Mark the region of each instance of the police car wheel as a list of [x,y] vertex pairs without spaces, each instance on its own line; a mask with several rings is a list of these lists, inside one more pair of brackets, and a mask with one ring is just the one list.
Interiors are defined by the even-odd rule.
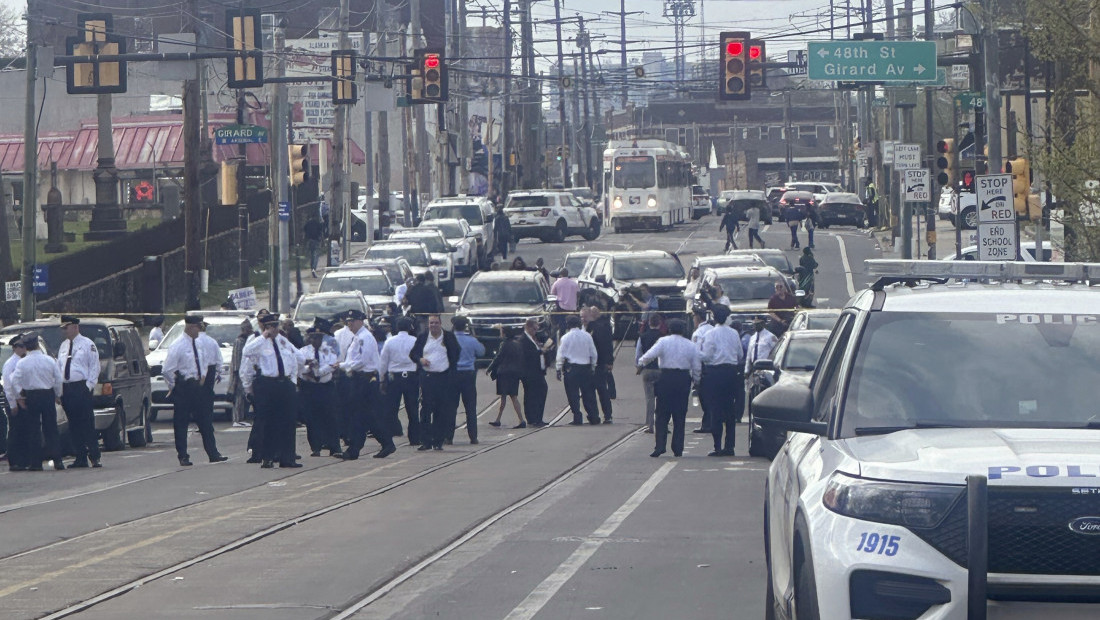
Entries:
[[[765,620],[776,620],[776,604],[773,585],[773,581],[772,568],[770,554],[770,540],[769,511],[767,503],[765,500],[764,513],[764,539],[766,570],[765,614]],[[770,495],[766,484],[765,497]]]
[[125,445],[124,421],[124,413],[120,405],[116,405],[116,415],[110,427],[103,431],[103,441],[105,451],[118,451],[124,449]]
[[809,551],[803,544],[800,555],[796,555],[797,564],[795,570],[795,594],[794,598],[795,616],[796,620],[819,620],[820,616],[817,601],[817,591],[811,556]]

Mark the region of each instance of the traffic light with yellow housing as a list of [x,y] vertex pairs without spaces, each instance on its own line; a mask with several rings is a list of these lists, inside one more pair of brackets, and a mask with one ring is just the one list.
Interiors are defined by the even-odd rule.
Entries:
[[[126,53],[126,39],[113,33],[112,17],[110,14],[78,14],[79,35],[66,38],[66,50],[69,55],[82,56],[117,55]],[[66,85],[68,94],[92,94],[125,93],[127,89],[127,70],[125,62],[93,62],[69,64],[66,71]]]
[[220,169],[220,192],[221,204],[226,206],[238,204],[239,197],[237,183],[237,163],[222,161]]
[[309,158],[309,147],[305,144],[290,144],[288,147],[289,179],[290,185],[295,186],[308,182],[310,178],[310,170],[311,164]]
[[718,98],[725,101],[736,100],[747,100],[751,98],[749,67],[749,60],[750,36],[748,32],[724,32],[720,34],[721,47],[721,65]]
[[262,50],[261,16],[260,10],[250,9],[232,9],[226,13],[227,33],[227,46],[231,51],[242,52],[243,55],[228,59],[228,75],[227,86],[231,89],[256,88],[263,86],[263,60],[254,53]]
[[1027,158],[1016,158],[1008,161],[1005,166],[1005,171],[1012,175],[1013,204],[1015,211],[1018,216],[1028,216],[1029,212],[1028,199],[1030,194],[1031,182],[1029,164]]
[[354,80],[356,76],[357,54],[355,50],[335,50],[331,52],[332,97],[333,104],[355,104],[358,98],[357,87]]
[[951,138],[947,138],[939,141],[936,146],[939,156],[936,161],[936,165],[939,170],[937,177],[937,183],[942,187],[947,187],[954,190],[958,176],[957,167],[957,152],[955,139]]
[[440,50],[425,49],[418,49],[414,51],[415,65],[414,72],[419,72],[419,92],[414,92],[414,100],[423,103],[440,103],[448,100],[448,76],[444,54]]

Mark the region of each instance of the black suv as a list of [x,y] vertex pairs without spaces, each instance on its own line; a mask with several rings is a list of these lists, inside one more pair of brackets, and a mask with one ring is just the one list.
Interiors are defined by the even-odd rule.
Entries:
[[498,325],[522,328],[528,318],[537,317],[540,322],[540,333],[546,334],[550,332],[551,314],[556,305],[556,297],[550,296],[548,284],[542,274],[536,271],[482,271],[475,274],[468,282],[461,297],[451,297],[448,301],[456,305],[455,316],[464,316],[470,320],[470,333],[486,346],[486,357],[493,358],[501,340]]
[[[80,333],[93,341],[99,354],[101,368],[99,381],[93,393],[93,401],[96,429],[102,437],[105,451],[122,450],[128,442],[131,447],[144,447],[151,438],[150,423],[151,384],[149,368],[146,361],[144,344],[137,327],[131,322],[119,318],[81,318]],[[0,340],[6,342],[19,333],[33,331],[38,333],[47,353],[53,357],[57,356],[63,337],[59,321],[55,318],[11,325],[0,329]],[[12,355],[12,350],[4,345],[0,359],[0,364]],[[62,435],[67,432],[67,420],[60,420]]]
[[[676,255],[665,251],[648,250],[644,251],[616,251],[592,252],[577,279],[580,287],[579,301],[585,305],[597,305],[606,310],[614,308],[621,311],[628,307],[637,310],[631,297],[638,297],[640,285],[646,284],[657,299],[659,312],[682,316],[687,306],[683,297],[686,282],[684,269]],[[617,321],[616,326],[616,339],[626,337],[633,321]]]

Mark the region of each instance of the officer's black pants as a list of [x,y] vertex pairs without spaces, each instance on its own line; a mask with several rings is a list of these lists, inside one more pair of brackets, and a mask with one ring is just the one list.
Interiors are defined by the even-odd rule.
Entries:
[[736,414],[739,406],[743,407],[744,391],[744,379],[739,366],[731,364],[703,367],[701,395],[704,405],[710,412],[710,428],[714,441],[714,450],[732,451],[734,447]]
[[606,365],[597,364],[593,374],[594,385],[597,393],[600,406],[603,413],[604,420],[609,421],[612,419],[612,401],[614,389],[613,382],[612,370]]
[[337,410],[338,404],[335,384],[331,382],[325,383],[318,383],[303,381],[300,384],[300,394],[302,405],[305,410],[305,420],[307,428],[307,440],[313,453],[327,448],[332,453],[338,453],[342,452],[341,446],[337,429]]
[[293,464],[295,460],[295,441],[297,406],[297,396],[294,383],[288,378],[257,377],[253,384],[256,421],[254,427],[261,426],[258,435],[260,456],[263,461],[277,461],[281,464]]
[[212,421],[212,409],[213,399],[211,390],[193,380],[177,382],[172,392],[173,402],[173,424],[175,447],[179,458],[189,458],[187,447],[187,435],[190,424],[194,422],[198,428],[203,444],[204,449],[210,459],[219,455],[216,443]]
[[523,405],[525,417],[529,424],[543,424],[544,412],[548,389],[545,375],[541,372],[528,375],[522,378],[523,392]]
[[99,460],[100,452],[98,434],[95,428],[94,411],[91,392],[84,381],[72,381],[64,384],[61,399],[68,423],[77,462],[86,462],[89,457],[93,460]]
[[386,405],[386,422],[390,429],[391,436],[400,436],[402,432],[402,426],[399,416],[402,400],[404,401],[404,406],[408,423],[408,438],[411,445],[418,445],[422,438],[422,434],[419,419],[419,393],[420,383],[418,374],[416,370],[405,373],[391,373],[387,384]]
[[357,458],[364,447],[368,430],[382,448],[392,448],[394,444],[390,431],[389,425],[384,423],[379,412],[383,410],[377,373],[353,373],[350,377],[350,400],[348,449],[344,451],[346,457]]
[[26,415],[23,440],[26,447],[27,466],[36,468],[41,466],[42,462],[48,459],[58,463],[62,457],[60,449],[57,423],[56,394],[51,388],[43,390],[26,390],[24,398],[27,407],[18,415]]
[[691,385],[691,376],[688,370],[670,369],[662,369],[660,377],[655,386],[657,415],[655,433],[657,451],[664,452],[666,447],[669,421],[672,420],[673,428],[671,446],[674,454],[679,456],[683,453],[686,416]]
[[581,406],[582,402],[589,421],[596,424],[600,421],[592,368],[587,365],[572,364],[566,363],[563,368],[563,380],[568,402],[573,415],[573,423],[582,423]]

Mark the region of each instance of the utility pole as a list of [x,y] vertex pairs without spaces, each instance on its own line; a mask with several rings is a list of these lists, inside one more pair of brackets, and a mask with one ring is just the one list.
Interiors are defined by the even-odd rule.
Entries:
[[[390,144],[388,111],[382,109],[378,114],[378,190],[379,200],[378,207],[379,219],[378,226],[380,230],[392,223],[390,211],[390,189],[391,173],[389,152]],[[388,55],[388,43],[392,21],[391,16],[392,9],[386,0],[382,0],[378,5],[380,26],[378,30],[378,55],[384,57]]]
[[[469,173],[468,169],[472,158],[472,148],[469,124],[468,102],[466,97],[460,97],[458,118],[459,126],[459,140],[458,193],[464,195],[469,193]],[[458,7],[457,38],[458,57],[457,64],[466,64],[461,60],[465,57],[467,46],[467,6],[465,0],[455,0]],[[458,74],[464,93],[467,80],[462,74]]]
[[[554,0],[557,53],[557,65],[559,122],[561,134],[560,144],[564,148],[567,144],[567,127],[565,93],[563,82],[564,74],[564,61],[561,13],[561,0]],[[561,162],[561,171],[564,187],[568,188],[572,187],[569,158],[563,155]]]
[[[603,157],[603,147],[605,143],[603,127],[604,127],[601,106],[601,101],[598,89],[594,89],[592,93],[595,123],[592,129],[592,136],[600,135],[600,139],[596,141],[595,148],[593,154],[594,159],[593,172],[594,178],[591,184],[597,195],[599,195],[603,184],[603,171],[602,167]],[[593,58],[594,54],[589,43],[588,56],[588,61],[591,74],[595,77],[595,69],[593,65]],[[595,81],[600,84],[598,77]]]
[[[185,304],[186,310],[197,310],[201,307],[199,295],[200,289],[199,274],[200,266],[199,243],[201,232],[201,220],[200,155],[200,100],[199,83],[197,79],[198,67],[196,62],[196,76],[184,81],[183,88],[184,189],[185,261],[184,272],[187,289]],[[190,30],[198,37],[199,31],[198,12],[198,0],[189,0],[188,15],[187,19]]]
[[992,0],[982,0],[983,44],[982,54],[984,66],[985,118],[989,170],[989,174],[998,174],[1003,170],[1001,136],[1001,96],[999,88],[999,43],[994,21]]
[[[415,151],[411,154],[415,162],[414,168],[412,206],[405,218],[412,226],[420,221],[420,204],[421,192],[430,191],[431,182],[430,173],[430,147],[426,131],[425,115],[427,107],[423,106],[411,106],[411,110],[415,121]],[[410,32],[412,37],[409,51],[422,45],[421,9],[420,0],[410,0]]]
[[[332,149],[333,153],[332,172],[332,197],[326,196],[330,204],[330,222],[334,223],[338,214],[342,226],[341,255],[347,258],[350,245],[350,203],[355,197],[348,196],[347,203],[344,195],[348,190],[347,175],[346,150],[349,106],[342,104],[335,104]],[[349,0],[340,0],[338,19],[338,47],[342,50],[348,49],[350,45],[348,33],[349,21]]]
[[587,164],[581,146],[583,142],[580,140],[581,124],[580,114],[579,77],[579,70],[577,64],[577,55],[572,55],[574,85],[572,89],[573,109],[573,126],[574,130],[572,134],[573,150],[578,154],[577,162],[578,172],[578,180],[576,181],[579,186],[583,186],[587,185]]
[[[291,124],[288,106],[287,85],[276,83],[275,87],[272,141],[272,163],[277,191],[276,202],[271,208],[270,229],[275,234],[272,250],[272,284],[270,300],[275,312],[288,312],[290,308],[289,231],[289,222],[283,221],[278,215],[279,203],[289,203],[291,190],[289,178],[288,151],[287,147],[291,139]],[[285,30],[281,27],[277,27],[274,34],[274,44],[276,55],[275,75],[282,78],[286,74],[285,46]]]
[[[935,167],[931,163],[935,161],[935,147],[933,110],[935,99],[935,88],[925,87],[925,140],[926,158],[929,163],[927,167],[930,171]],[[928,246],[927,259],[936,261],[937,255],[936,218],[929,204],[926,210],[925,229]],[[924,18],[925,40],[934,41],[934,23],[933,0],[924,0]],[[937,196],[935,178],[936,177],[929,172],[930,181],[933,191],[930,196]],[[1026,99],[1028,112],[1030,110],[1030,92]]]
[[[243,288],[249,286],[248,243],[248,236],[249,214],[247,206],[246,186],[247,144],[239,144],[237,148],[237,156],[238,160],[236,170],[237,200],[239,236],[238,241],[238,285]],[[236,121],[238,125],[244,125],[246,121],[245,115],[246,101],[244,89],[238,89],[236,93]]]
[[587,50],[590,46],[589,34],[585,28],[584,18],[578,15],[579,31],[577,38],[577,43],[580,50],[581,69],[582,73],[580,83],[583,88],[583,112],[584,116],[583,129],[583,143],[585,151],[585,184],[590,188],[594,185],[592,171],[592,128],[589,103],[589,79],[587,57]]
[[620,52],[623,78],[622,91],[622,109],[626,111],[628,103],[628,91],[629,71],[627,65],[627,60],[626,19],[626,0],[620,0],[620,39],[621,47]]
[[[374,204],[375,178],[374,163],[373,114],[369,105],[365,104],[364,127],[364,147],[365,165],[366,227],[365,242],[370,246],[377,223],[374,216]],[[372,20],[365,20],[363,27],[363,45],[364,55],[369,55],[371,48],[371,35],[372,29],[377,30],[373,25],[378,23],[377,8]],[[366,96],[367,88],[372,87],[369,83],[365,82],[362,89],[362,97]],[[364,70],[364,79],[369,71]]]
[[503,0],[504,62],[503,106],[501,140],[501,190],[500,194],[502,198],[506,197],[511,186],[510,182],[512,171],[510,164],[512,145],[512,54],[513,45],[511,13],[512,9],[512,0]]
[[23,252],[21,282],[21,321],[31,321],[36,319],[36,306],[33,285],[33,275],[36,257],[37,185],[37,154],[36,107],[37,65],[38,14],[35,10],[37,4],[36,0],[28,0],[27,5],[26,34],[27,40],[26,63],[26,84],[24,134],[24,160],[22,214],[22,240]]

